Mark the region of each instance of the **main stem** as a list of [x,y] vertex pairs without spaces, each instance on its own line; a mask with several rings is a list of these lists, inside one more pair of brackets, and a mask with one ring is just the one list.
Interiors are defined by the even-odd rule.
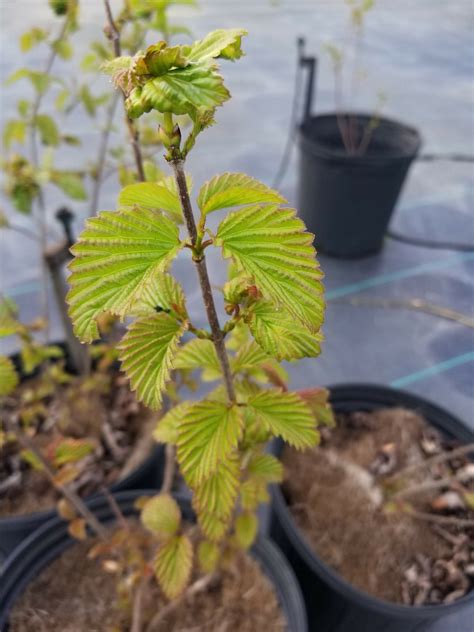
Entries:
[[[224,342],[224,337],[219,322],[208,273],[205,257],[203,253],[196,257],[192,257],[197,270],[203,299],[209,324],[211,329],[213,342],[222,368],[227,395],[230,402],[235,402],[236,398],[233,383],[228,357]],[[172,160],[171,165],[173,169],[185,221],[188,233],[193,247],[198,243],[199,237],[195,222],[184,170],[184,160]]]

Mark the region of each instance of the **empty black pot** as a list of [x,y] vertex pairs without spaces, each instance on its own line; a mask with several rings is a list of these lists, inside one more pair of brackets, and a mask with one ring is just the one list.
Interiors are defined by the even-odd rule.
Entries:
[[[385,233],[411,163],[418,153],[421,145],[420,135],[415,129],[385,118],[380,119],[365,153],[361,155],[348,154],[344,147],[335,114],[309,116],[299,127],[299,174],[298,205],[299,213],[311,232],[315,233],[315,245],[320,252],[339,257],[361,257],[376,253],[381,249]],[[366,114],[341,114],[346,118],[351,115],[356,123],[358,139],[363,136],[363,131],[372,119]]]
[[[56,518],[43,525],[17,548],[7,561],[0,578],[0,631],[8,632],[8,614],[15,602],[30,582],[52,561],[74,543],[68,534],[66,522]],[[284,614],[287,620],[289,632],[307,632],[307,626],[305,608],[299,587],[291,569],[280,551],[266,537],[259,537],[251,550],[252,555],[260,564],[264,572],[272,583]],[[139,496],[152,495],[157,491],[130,491],[113,494],[124,516],[135,512],[134,503]],[[100,520],[106,522],[115,518],[108,502],[102,497],[89,502],[89,506]],[[184,516],[189,520],[194,520],[189,501],[177,494],[176,498],[180,505]]]
[[[270,527],[270,534],[288,559],[300,583],[306,603],[310,631],[327,632],[412,632],[426,630],[427,625],[447,615],[466,609],[466,628],[456,627],[457,632],[467,632],[474,628],[467,622],[474,616],[474,590],[450,605],[423,606],[418,607],[395,604],[374,597],[352,586],[322,560],[312,549],[293,519],[280,487],[274,486],[272,493],[272,511]],[[354,384],[329,387],[332,404],[336,412],[369,411],[389,407],[403,407],[417,411],[437,429],[447,436],[468,443],[474,441],[474,433],[458,419],[443,409],[421,398],[399,390],[379,386]],[[276,453],[281,452],[284,443],[279,442],[276,446]],[[451,632],[451,628],[446,628],[445,632]]]

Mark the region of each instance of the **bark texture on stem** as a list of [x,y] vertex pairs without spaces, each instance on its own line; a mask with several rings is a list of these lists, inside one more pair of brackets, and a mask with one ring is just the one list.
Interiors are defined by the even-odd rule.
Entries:
[[[225,346],[223,333],[220,326],[210,282],[204,254],[200,254],[199,258],[193,258],[197,270],[208,321],[212,332],[212,338],[222,369],[228,397],[231,402],[235,402],[236,398],[233,383],[227,352]],[[174,172],[181,204],[186,225],[191,241],[193,247],[197,245],[198,235],[191,204],[182,160],[173,160],[171,164]]]

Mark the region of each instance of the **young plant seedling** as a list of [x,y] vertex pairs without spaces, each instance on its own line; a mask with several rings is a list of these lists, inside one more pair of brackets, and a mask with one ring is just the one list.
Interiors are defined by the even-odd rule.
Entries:
[[[119,346],[122,366],[139,398],[151,408],[159,409],[172,372],[202,371],[204,380],[221,380],[221,384],[200,401],[181,401],[160,420],[154,434],[158,440],[175,446],[180,472],[193,493],[193,504],[202,535],[196,551],[202,570],[208,574],[227,560],[234,549],[250,547],[258,531],[257,506],[268,499],[268,484],[282,480],[282,464],[265,450],[268,441],[277,436],[300,450],[318,443],[317,421],[329,418],[326,391],[288,392],[280,361],[319,355],[324,308],[322,278],[311,235],[280,193],[243,173],[224,173],[209,180],[196,195],[199,213],[196,217],[190,195],[191,178],[185,174],[184,164],[199,135],[215,121],[215,110],[231,97],[216,66],[219,59],[234,61],[242,57],[241,40],[246,33],[243,29],[217,30],[192,45],[171,46],[162,40],[132,57],[121,56],[103,65],[125,95],[128,114],[134,120],[150,112],[159,112],[163,120],[158,132],[173,174],[159,182],[131,183],[120,191],[117,211],[104,211],[89,219],[72,251],[68,299],[74,330],[81,341],[90,343],[100,335],[96,320],[107,312],[127,321],[127,331]],[[162,494],[145,502],[141,522],[158,537],[159,547],[152,568],[164,592],[170,599],[179,596],[188,585],[193,565],[193,544],[181,527],[180,509],[169,494]],[[206,329],[195,327],[189,316],[182,287],[169,271],[172,261],[184,248],[189,252],[201,289],[208,325]],[[229,264],[229,279],[222,289],[228,320],[220,322],[206,264],[206,249],[218,247]],[[213,234],[206,225],[209,214],[226,209],[231,209]],[[191,127],[189,133],[183,134],[178,117],[188,117]],[[185,224],[185,236],[180,232],[180,223]]]

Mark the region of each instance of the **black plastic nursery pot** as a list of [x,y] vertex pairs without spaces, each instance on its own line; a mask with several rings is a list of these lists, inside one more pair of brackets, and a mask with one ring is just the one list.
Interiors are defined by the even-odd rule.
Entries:
[[[76,542],[67,534],[67,524],[59,518],[54,518],[43,525],[23,542],[8,559],[0,576],[0,632],[8,632],[8,616],[16,601],[29,583],[56,558]],[[259,536],[251,551],[252,556],[259,562],[263,571],[272,583],[282,610],[287,620],[289,632],[304,632],[308,631],[304,602],[294,574],[284,557],[275,545],[267,538]],[[127,516],[135,513],[134,502],[141,496],[155,494],[155,490],[117,492],[114,497],[123,514]],[[87,503],[101,521],[110,522],[115,519],[108,501],[101,496]],[[186,520],[193,520],[193,513],[188,499],[180,495],[175,495]]]
[[[418,153],[421,145],[421,139],[417,130],[395,121],[384,118],[379,120],[365,153],[354,155],[345,150],[335,114],[323,114],[309,117],[299,126],[299,166],[298,209],[309,230],[315,234],[315,245],[320,252],[333,256],[346,258],[361,257],[376,253],[382,248],[384,236],[411,163]],[[355,120],[359,139],[363,136],[363,131],[372,119],[369,115],[343,113],[344,117],[352,116]]]
[[[270,527],[270,534],[288,559],[299,581],[306,603],[310,631],[327,632],[412,632],[424,630],[424,626],[454,612],[458,612],[468,606],[474,606],[474,590],[450,605],[421,606],[417,607],[391,603],[374,597],[356,588],[346,581],[314,552],[294,521],[280,487],[275,486],[272,490],[272,503]],[[474,432],[452,414],[420,397],[398,390],[380,386],[362,384],[329,386],[332,404],[336,413],[356,411],[372,411],[380,408],[401,407],[417,411],[431,424],[446,436],[467,443],[474,441]],[[276,444],[276,452],[282,452],[283,443]]]
[[[0,517],[0,568],[5,559],[22,541],[43,524],[49,521],[57,515],[55,509],[8,517]],[[149,455],[144,462],[126,476],[110,486],[111,492],[116,492],[134,489],[159,488],[162,482],[164,463],[164,446],[155,444]],[[21,368],[18,356],[13,356],[12,358],[17,367]],[[69,371],[74,372],[68,363],[68,355],[66,351],[66,366]],[[64,343],[57,344],[65,349]]]

